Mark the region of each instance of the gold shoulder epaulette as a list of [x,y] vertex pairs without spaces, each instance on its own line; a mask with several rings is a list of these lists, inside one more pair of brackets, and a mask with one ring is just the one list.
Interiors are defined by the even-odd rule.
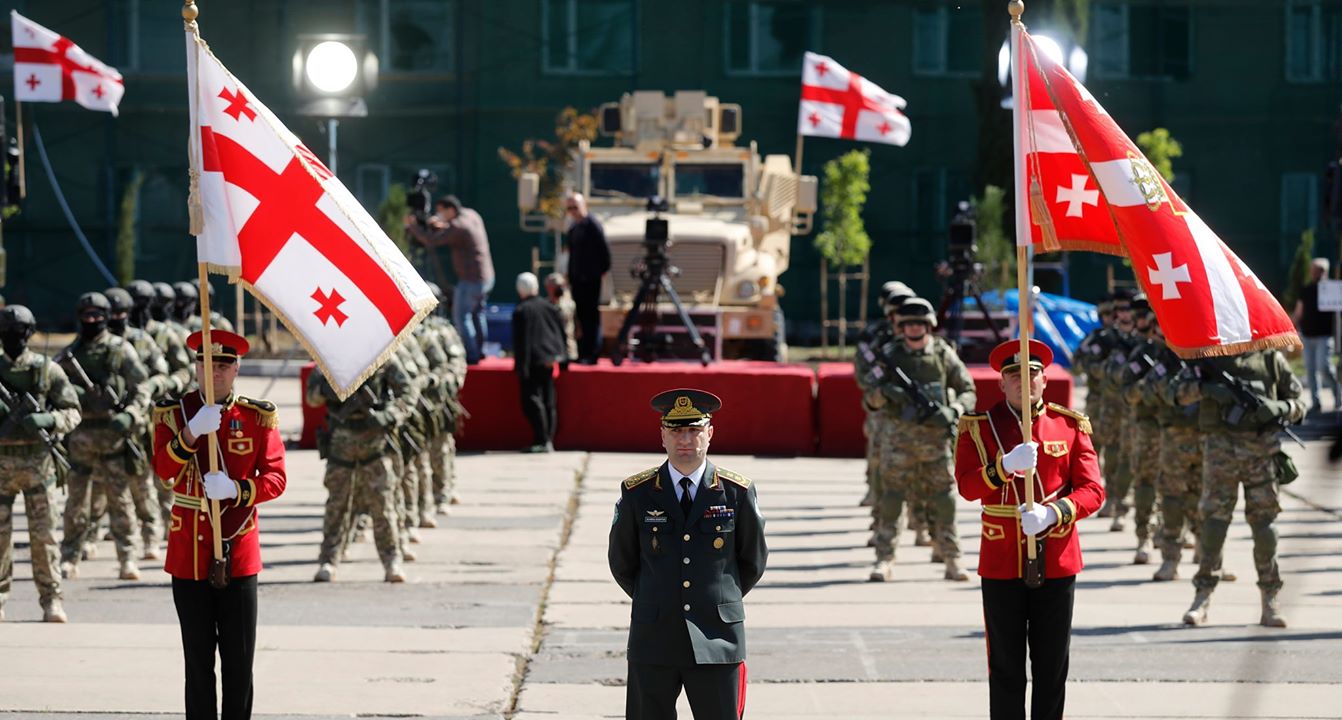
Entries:
[[986,420],[988,416],[986,413],[970,412],[961,416],[958,423],[958,432],[967,432],[977,423]]
[[720,467],[715,469],[719,477],[730,481],[744,488],[749,488],[752,484],[751,480],[735,472]]
[[1049,403],[1047,405],[1050,409],[1062,415],[1070,417],[1076,420],[1078,425],[1078,429],[1087,434],[1092,434],[1092,426],[1089,417],[1085,414],[1073,410],[1055,403]]
[[236,403],[253,410],[258,414],[258,424],[267,428],[274,428],[278,427],[278,420],[276,412],[276,407],[273,402],[248,398],[244,396],[238,396]]
[[174,430],[176,430],[175,423],[174,409],[178,407],[179,400],[175,398],[167,397],[156,402],[153,408],[151,418],[154,425],[161,423],[166,423]]
[[656,476],[659,468],[655,467],[643,471],[627,478],[623,482],[623,487],[627,490],[632,489]]

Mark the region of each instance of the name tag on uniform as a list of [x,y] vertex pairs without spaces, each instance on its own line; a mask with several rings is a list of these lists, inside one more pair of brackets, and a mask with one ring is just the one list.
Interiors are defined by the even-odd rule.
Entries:
[[227,442],[227,449],[230,453],[242,455],[253,453],[253,438],[247,437],[242,438],[230,438]]
[[1067,446],[1065,441],[1044,441],[1043,445],[1044,453],[1052,457],[1061,457],[1067,453]]
[[645,523],[664,523],[668,522],[668,518],[665,513],[665,511],[657,510],[647,510],[644,520]]
[[706,518],[722,518],[729,519],[734,517],[735,513],[734,509],[724,505],[715,505],[707,508],[703,517]]

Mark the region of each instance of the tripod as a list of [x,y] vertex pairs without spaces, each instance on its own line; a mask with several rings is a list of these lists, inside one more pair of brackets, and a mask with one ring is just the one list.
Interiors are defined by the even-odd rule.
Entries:
[[938,315],[946,331],[946,338],[959,352],[961,348],[961,338],[964,326],[963,303],[966,298],[971,297],[975,300],[985,322],[993,335],[995,343],[1000,343],[1004,339],[988,311],[977,282],[977,273],[956,269],[952,273],[943,296]]
[[[700,353],[701,364],[707,366],[713,358],[697,328],[693,323],[670,279],[670,274],[675,272],[676,268],[669,266],[665,253],[665,244],[654,247],[650,244],[644,267],[636,273],[640,279],[640,285],[634,297],[632,305],[625,317],[616,338],[612,355],[612,363],[617,366],[622,363],[629,343],[629,334],[645,306],[649,308],[651,319],[644,323],[645,335],[651,335],[655,330],[657,314],[656,309],[658,295],[664,292],[674,305],[680,321],[684,325],[691,340]],[[645,362],[651,359],[650,353],[645,354],[640,347],[640,354]]]

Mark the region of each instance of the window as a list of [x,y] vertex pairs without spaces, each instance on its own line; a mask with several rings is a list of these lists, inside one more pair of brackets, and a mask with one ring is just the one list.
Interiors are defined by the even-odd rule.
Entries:
[[366,211],[376,217],[379,207],[385,199],[390,182],[390,167],[380,163],[366,163],[358,166],[356,173],[355,196]]
[[1191,18],[1188,6],[1163,4],[1105,2],[1093,6],[1089,44],[1092,49],[1090,64],[1098,78],[1184,79],[1190,74],[1191,42]]
[[689,163],[675,165],[675,198],[685,198],[699,196],[710,196],[733,199],[744,197],[744,166],[740,164],[708,164]]
[[1286,43],[1285,70],[1286,80],[1294,82],[1321,82],[1342,80],[1342,6],[1321,0],[1289,0],[1286,5]]
[[1314,173],[1302,172],[1283,173],[1281,184],[1281,232],[1284,239],[1291,240],[1298,239],[1302,232],[1315,227],[1318,217],[1318,178]]
[[819,12],[799,2],[758,0],[749,2],[728,2],[725,8],[725,36],[726,66],[728,74],[747,75],[795,75],[799,73],[805,52],[816,45]]
[[371,46],[377,48],[381,71],[387,73],[414,73],[447,74],[453,72],[456,36],[456,2],[452,0],[366,0],[358,24],[359,31],[367,35]]
[[980,71],[980,60],[983,50],[983,21],[980,7],[964,3],[956,7],[943,6],[915,10],[913,47],[915,73],[922,75],[960,76],[977,75]]
[[590,197],[594,199],[605,198],[623,199],[628,198],[642,199],[662,194],[660,166],[656,164],[594,163],[589,167]]
[[970,199],[969,184],[964,175],[941,168],[923,168],[915,171],[913,184],[915,232],[924,235],[935,233],[944,234],[951,218],[957,211],[957,203]]
[[591,74],[630,74],[634,71],[635,13],[633,0],[542,0],[542,49],[544,71],[552,73]]
[[123,70],[161,74],[185,74],[183,26],[180,12],[163,12],[162,6],[149,0],[127,0],[126,22],[127,42]]

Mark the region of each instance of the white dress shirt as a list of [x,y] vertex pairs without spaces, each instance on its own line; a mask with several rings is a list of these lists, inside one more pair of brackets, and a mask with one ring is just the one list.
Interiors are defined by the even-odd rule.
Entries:
[[705,459],[698,468],[688,475],[683,475],[672,466],[668,465],[673,482],[677,499],[680,502],[683,492],[685,491],[680,482],[683,477],[687,477],[690,479],[689,494],[691,502],[696,498],[698,488],[706,471],[707,462]]

